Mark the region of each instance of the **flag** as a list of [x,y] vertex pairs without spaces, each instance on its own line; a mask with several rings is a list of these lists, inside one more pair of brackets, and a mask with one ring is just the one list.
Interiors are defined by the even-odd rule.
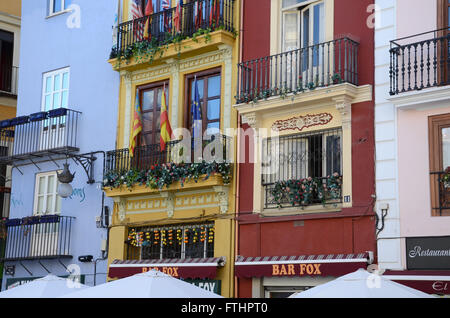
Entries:
[[142,117],[140,104],[139,99],[139,90],[137,90],[136,94],[136,98],[134,114],[133,126],[132,127],[133,129],[132,134],[130,139],[130,143],[129,152],[132,158],[134,155],[134,151],[137,145],[138,136],[142,130],[143,127],[142,122]]
[[143,37],[144,30],[143,28],[142,21],[140,20],[144,15],[141,6],[141,1],[143,0],[132,0],[131,3],[131,11],[133,22],[133,24],[134,36],[137,41],[141,41]]
[[215,23],[217,27],[218,26],[220,17],[220,5],[219,0],[212,0],[213,3],[212,4],[210,10],[210,26],[213,26],[213,23]]
[[197,78],[195,76],[194,89],[194,96],[191,111],[193,123],[193,139],[198,138],[198,136],[201,136],[203,132],[202,127],[202,113],[200,101],[200,94],[199,94]]
[[195,4],[195,12],[196,16],[195,21],[196,28],[198,29],[201,27],[203,18],[203,14],[202,10],[203,2],[201,1],[196,1]]
[[170,9],[170,5],[169,0],[162,0],[161,5],[162,10],[163,8],[164,24],[165,32],[167,32],[171,33],[171,22],[170,24],[168,13],[165,11]]
[[168,115],[166,100],[165,91],[165,85],[162,94],[161,106],[160,125],[160,145],[161,151],[164,151],[166,147],[166,144],[172,140],[173,136],[173,135]]
[[174,16],[174,20],[175,28],[178,33],[181,32],[182,16],[182,12],[183,0],[179,0],[176,8]]
[[153,15],[153,9],[152,0],[146,0],[148,1],[145,9],[145,15],[149,17],[146,20],[145,26],[144,29],[144,39],[151,40],[151,32],[150,27],[151,29],[151,23],[152,19],[151,15]]

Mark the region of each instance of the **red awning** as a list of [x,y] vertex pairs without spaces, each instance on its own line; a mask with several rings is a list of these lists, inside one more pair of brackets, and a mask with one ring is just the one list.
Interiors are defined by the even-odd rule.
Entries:
[[177,278],[208,279],[214,279],[216,276],[216,271],[218,267],[223,267],[225,264],[225,257],[218,258],[206,258],[184,259],[171,259],[149,260],[127,260],[129,261],[116,260],[110,264],[108,278],[123,278],[154,269],[165,273]]
[[437,294],[450,295],[450,271],[429,271],[415,270],[413,271],[387,271],[383,273],[383,277],[387,278],[393,281],[429,294]]
[[290,277],[315,276],[341,276],[349,273],[355,271],[360,268],[366,268],[370,260],[369,253],[363,253],[359,254],[340,254],[300,256],[264,257],[247,257],[237,256],[235,264],[235,270],[236,276],[241,278],[256,277],[278,277],[286,276]]

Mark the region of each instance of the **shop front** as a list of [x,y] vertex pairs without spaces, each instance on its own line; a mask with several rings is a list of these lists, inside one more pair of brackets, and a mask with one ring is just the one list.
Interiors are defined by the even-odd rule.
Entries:
[[318,286],[341,276],[355,271],[361,268],[366,268],[372,262],[371,253],[361,253],[359,254],[319,255],[297,256],[267,257],[249,257],[237,256],[235,264],[235,273],[238,278],[247,279],[251,279],[251,293],[253,298],[281,298],[288,297],[294,293],[304,291],[310,288]]
[[416,237],[406,238],[406,260],[407,270],[402,271],[388,270],[383,273],[384,276],[394,281],[430,294],[449,297],[450,293],[450,236],[444,236],[440,237]]

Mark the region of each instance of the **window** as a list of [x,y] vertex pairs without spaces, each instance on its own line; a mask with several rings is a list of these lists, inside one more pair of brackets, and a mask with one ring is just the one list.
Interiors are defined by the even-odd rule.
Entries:
[[438,77],[442,85],[446,85],[450,84],[450,65],[449,61],[450,51],[450,45],[449,41],[450,31],[450,0],[438,0],[438,13],[437,22],[439,31],[437,36],[444,38],[438,44],[439,61],[441,61],[445,64],[439,68]]
[[430,165],[432,213],[433,216],[450,216],[450,183],[445,181],[444,175],[447,168],[450,167],[450,114],[446,114],[442,115],[429,117],[429,143]]
[[207,224],[200,224],[176,226],[156,227],[130,228],[128,238],[128,254],[127,258],[130,260],[138,259],[142,260],[159,259],[174,259],[197,258],[205,258],[214,257],[214,226],[211,222]]
[[57,190],[59,183],[57,177],[57,171],[39,174],[36,175],[36,176],[34,203],[33,215],[41,216],[42,215],[53,215],[61,213],[61,197],[57,195]]
[[72,1],[73,0],[49,0],[49,15],[51,15],[67,10],[70,5]]
[[282,51],[285,52],[301,48],[305,48],[325,41],[325,18],[324,1],[298,0],[283,0],[282,7]]
[[69,90],[69,85],[70,69],[68,68],[63,69],[43,74],[43,87],[42,108],[41,106],[42,111],[47,111],[59,108],[68,108]]
[[186,110],[187,117],[186,127],[192,128],[193,122],[191,111],[194,97],[195,81],[195,76],[197,76],[197,80],[200,99],[200,104],[202,111],[203,132],[208,129],[211,135],[219,133],[220,127],[221,101],[221,77],[219,68],[200,73],[187,76],[188,88],[187,96],[188,98],[188,107]]
[[14,39],[14,35],[13,33],[0,30],[0,91],[12,92],[13,67],[13,57]]
[[[329,177],[335,176],[340,178],[342,175],[342,133],[341,129],[332,129],[324,131],[282,136],[277,139],[266,139],[263,144],[263,152],[262,157],[266,159],[262,164],[262,184],[266,191],[265,200],[266,208],[283,207],[292,207],[293,203],[303,205],[317,204],[323,202],[322,199],[328,199],[336,204],[336,200],[341,200],[340,185],[337,184],[331,185]],[[274,196],[274,189],[278,188],[280,191],[280,182],[290,182],[300,186],[302,181],[309,178],[314,179],[310,185],[315,189],[309,198],[305,196],[305,200],[297,200],[293,201],[288,192],[296,190],[293,188],[284,193],[280,193]],[[327,188],[328,194],[322,194],[322,188]]]
[[167,107],[169,102],[168,98],[169,94],[169,82],[163,82],[145,86],[139,88],[140,100],[142,115],[143,129],[141,135],[140,146],[146,146],[155,145],[160,143],[160,119],[162,96],[163,90],[165,86],[166,103]]

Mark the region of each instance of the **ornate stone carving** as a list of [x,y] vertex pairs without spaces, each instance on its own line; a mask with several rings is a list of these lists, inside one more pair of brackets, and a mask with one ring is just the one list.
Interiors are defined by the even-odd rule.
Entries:
[[118,204],[117,205],[118,210],[118,217],[120,222],[124,222],[126,217],[127,201],[126,199],[122,198],[114,198],[114,203]]
[[351,127],[351,102],[352,102],[350,98],[345,97],[343,98],[337,98],[333,100],[336,102],[336,107],[339,112],[340,112],[341,116],[342,126],[345,128]]
[[228,200],[229,188],[224,186],[215,186],[213,187],[219,202],[218,202],[220,207],[220,211],[222,214],[226,214],[228,211],[229,205]]
[[257,114],[255,113],[247,113],[249,114],[242,115],[242,122],[243,124],[247,124],[252,128],[256,128],[257,126]]
[[326,113],[322,113],[318,114],[310,115],[294,117],[286,120],[279,120],[275,122],[272,126],[272,130],[276,131],[291,130],[295,130],[302,131],[303,129],[315,126],[324,125],[328,124],[333,118],[332,114]]
[[175,206],[175,193],[171,192],[162,192],[161,195],[165,200],[166,204],[167,214],[169,218],[172,218],[174,216]]

